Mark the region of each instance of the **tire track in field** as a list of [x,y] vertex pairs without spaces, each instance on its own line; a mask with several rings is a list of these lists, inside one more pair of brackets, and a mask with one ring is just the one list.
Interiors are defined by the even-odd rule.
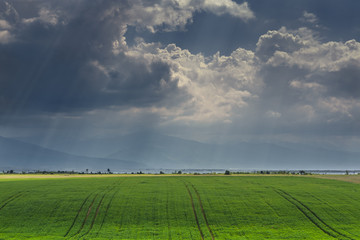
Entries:
[[[307,194],[311,196],[312,197],[325,205],[330,208],[337,212],[340,215],[342,215],[342,212],[335,208],[330,204],[326,201],[322,200],[324,199],[319,198],[312,194],[307,192]],[[356,237],[359,237],[359,235],[353,234],[355,233],[347,232],[348,233]]]
[[73,237],[79,234],[83,228],[89,216],[93,206],[94,202],[98,195],[99,194],[96,194],[93,199],[89,207],[86,215],[83,221],[81,226],[77,232],[71,237]]
[[106,194],[107,193],[103,194],[103,195],[100,201],[97,206],[94,217],[93,218],[91,224],[89,228],[84,234],[80,236],[80,238],[83,237],[89,233],[92,229],[96,219],[99,212],[99,210],[102,204],[104,198]]
[[[341,233],[332,227],[330,226],[325,222],[315,213],[308,207],[300,201],[288,193],[282,190],[279,189],[274,191],[278,193],[278,194],[293,205],[306,217],[317,227],[326,234],[330,236],[335,238],[339,238],[339,236],[344,237],[344,238],[354,240],[354,239],[350,237],[345,234]],[[309,213],[306,212],[307,209]],[[303,209],[305,208],[306,210]],[[325,226],[320,226],[323,225]]]
[[201,236],[201,239],[204,240],[204,235],[202,231],[200,226],[199,221],[195,208],[193,197],[189,188],[187,184],[185,182],[184,184],[187,190],[188,194],[190,198],[192,207],[196,222],[197,226]]
[[70,227],[64,236],[65,237],[69,234],[73,227],[83,207],[91,195],[90,193],[84,200],[81,205]]
[[328,235],[332,237],[336,238],[336,235],[335,235],[323,228],[315,221],[300,207],[295,203],[285,196],[280,191],[276,191],[278,194],[286,200],[293,205],[307,218],[318,228],[323,232]]
[[[98,231],[97,230],[96,237],[97,237],[103,226],[109,209],[115,196],[119,191],[119,189],[115,191],[111,197],[106,207],[102,221]],[[113,187],[109,192],[114,189],[120,184],[124,182],[126,180],[118,180],[118,181],[113,183]]]
[[279,217],[280,217],[280,216],[278,212],[267,200],[263,199],[266,205]]
[[293,199],[300,204],[310,212],[322,223],[330,229],[341,236],[351,239],[350,237],[345,234],[342,233],[338,231],[330,226],[325,222],[315,213],[308,207],[299,200],[294,197],[288,193],[284,191],[280,190],[282,192]]
[[7,205],[11,202],[19,198],[22,194],[21,192],[14,194],[10,196],[1,203],[2,205],[0,206],[0,210],[1,210]]
[[119,190],[117,190],[112,196],[109,202],[106,207],[103,219],[100,226],[99,230],[97,232],[96,237],[97,237],[102,228],[104,224],[105,220],[106,217],[111,204],[113,200],[115,195],[117,194]]
[[[122,181],[118,181],[107,187],[107,188],[96,208],[96,210],[93,218],[89,228],[84,234],[79,237],[79,238],[83,237],[89,233],[92,229],[94,225],[98,215],[103,202],[106,195],[115,189],[118,184],[118,182],[124,182]],[[97,237],[104,223],[105,219],[107,213],[111,203],[115,195],[119,190],[116,190],[112,196],[106,208],[103,220],[102,221],[100,227],[101,228],[97,231],[96,236]]]
[[[70,227],[64,236],[64,237],[68,236],[71,231],[73,228],[83,208],[90,197],[93,193],[90,193],[84,200],[81,205]],[[89,208],[86,216],[84,220],[83,221],[81,228],[71,237],[73,237],[79,234],[84,226],[89,215],[91,211],[91,208],[98,194],[96,194],[93,199],[91,204]],[[106,187],[106,189],[109,192],[115,188],[116,183],[113,183],[115,184]],[[97,216],[99,210],[97,208],[97,211],[95,215]],[[104,197],[106,192],[101,200],[102,203]],[[94,224],[93,222],[91,228],[92,228]],[[95,222],[95,219],[92,221]],[[99,205],[98,206],[100,209]]]
[[209,225],[206,214],[205,215],[205,211],[203,207],[200,195],[197,190],[193,184],[191,184],[191,185],[195,192],[197,196],[199,203],[201,211],[207,227],[210,233],[212,240],[216,240],[215,239],[214,235]]

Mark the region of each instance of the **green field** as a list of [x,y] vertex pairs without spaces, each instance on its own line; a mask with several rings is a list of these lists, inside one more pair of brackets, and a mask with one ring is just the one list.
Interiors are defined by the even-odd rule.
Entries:
[[360,239],[360,184],[335,180],[285,176],[164,176],[114,177],[35,179],[0,179],[0,239]]

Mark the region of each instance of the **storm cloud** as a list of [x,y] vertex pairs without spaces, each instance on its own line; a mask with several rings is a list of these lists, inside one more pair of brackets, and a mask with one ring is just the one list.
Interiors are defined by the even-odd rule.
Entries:
[[[31,127],[39,132],[71,132],[78,127],[84,130],[78,135],[85,138],[95,135],[104,136],[109,133],[128,132],[134,129],[156,129],[163,132],[190,138],[203,135],[206,141],[222,133],[227,142],[237,137],[278,136],[306,141],[308,133],[317,139],[326,138],[330,135],[341,138],[358,134],[360,129],[359,121],[360,111],[360,44],[357,39],[329,40],[331,34],[325,36],[329,25],[312,9],[305,9],[310,5],[302,4],[296,16],[281,15],[279,21],[286,17],[292,23],[286,26],[275,24],[274,15],[265,15],[259,10],[259,5],[254,2],[193,0],[79,1],[32,1],[28,3],[14,1],[0,1],[0,123],[9,136],[18,135],[20,126],[28,131]],[[239,32],[226,36],[235,48],[210,54],[181,47],[181,41],[186,41],[186,34],[194,34],[188,29],[203,15],[215,22],[219,19],[248,26],[247,32],[255,25],[251,38]],[[145,36],[181,36],[185,35],[177,40],[179,44],[165,40],[151,41]],[[208,26],[205,30],[197,28],[198,34],[205,33],[200,39],[215,38],[212,26]],[[242,47],[237,38],[242,38],[253,42]],[[131,39],[126,38],[129,29],[133,31]],[[263,30],[266,26],[277,26],[273,28]],[[227,48],[225,42],[218,48]]]

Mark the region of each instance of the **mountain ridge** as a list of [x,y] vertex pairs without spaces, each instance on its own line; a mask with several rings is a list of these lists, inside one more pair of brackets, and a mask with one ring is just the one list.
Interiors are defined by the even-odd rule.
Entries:
[[99,158],[82,156],[75,155],[43,147],[38,145],[0,136],[0,169],[12,169],[21,171],[24,170],[74,170],[83,171],[86,169],[93,171],[104,171],[108,168],[113,170],[128,169],[135,169],[147,167],[146,165],[133,162],[116,159]]
[[[324,169],[328,168],[337,169],[360,168],[360,154],[351,152],[321,148],[313,146],[299,145],[284,146],[273,143],[240,142],[227,145],[205,143],[169,136],[156,134],[151,136],[142,137],[141,133],[124,136],[125,141],[121,143],[122,148],[106,157],[113,158],[132,159],[139,162],[143,162],[151,166],[170,168],[174,166],[167,163],[182,163],[176,166],[180,168],[184,166],[191,168],[242,168],[251,169],[255,168],[278,169]],[[141,151],[139,150],[138,146],[142,146]],[[151,139],[151,142],[145,139]],[[139,139],[143,139],[142,143]]]
[[[188,140],[172,136],[164,135],[152,132],[139,132],[135,133],[116,137],[109,139],[91,139],[87,141],[75,142],[68,142],[72,149],[78,151],[83,157],[86,153],[90,155],[78,161],[84,165],[79,167],[85,168],[86,162],[107,161],[111,162],[121,161],[129,164],[134,163],[137,168],[150,168],[157,169],[161,168],[174,169],[195,168],[199,169],[204,168],[222,169],[227,168],[250,169],[344,169],[360,169],[360,153],[349,152],[322,148],[315,146],[287,143],[283,145],[274,143],[254,142],[235,142],[231,144],[218,144],[204,143],[192,140]],[[68,161],[63,161],[65,165]]]

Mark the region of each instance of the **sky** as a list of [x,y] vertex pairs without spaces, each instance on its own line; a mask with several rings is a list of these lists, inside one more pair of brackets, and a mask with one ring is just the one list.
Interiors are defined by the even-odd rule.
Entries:
[[45,0],[0,0],[0,136],[28,140],[45,145],[60,139],[68,140],[105,139],[140,131],[151,132],[211,143],[232,144],[243,141],[248,141],[308,144],[357,152],[360,144],[360,39],[360,2],[355,0],[292,0],[253,0],[243,1],[221,0],[96,0],[90,1],[78,0],[49,1]]

